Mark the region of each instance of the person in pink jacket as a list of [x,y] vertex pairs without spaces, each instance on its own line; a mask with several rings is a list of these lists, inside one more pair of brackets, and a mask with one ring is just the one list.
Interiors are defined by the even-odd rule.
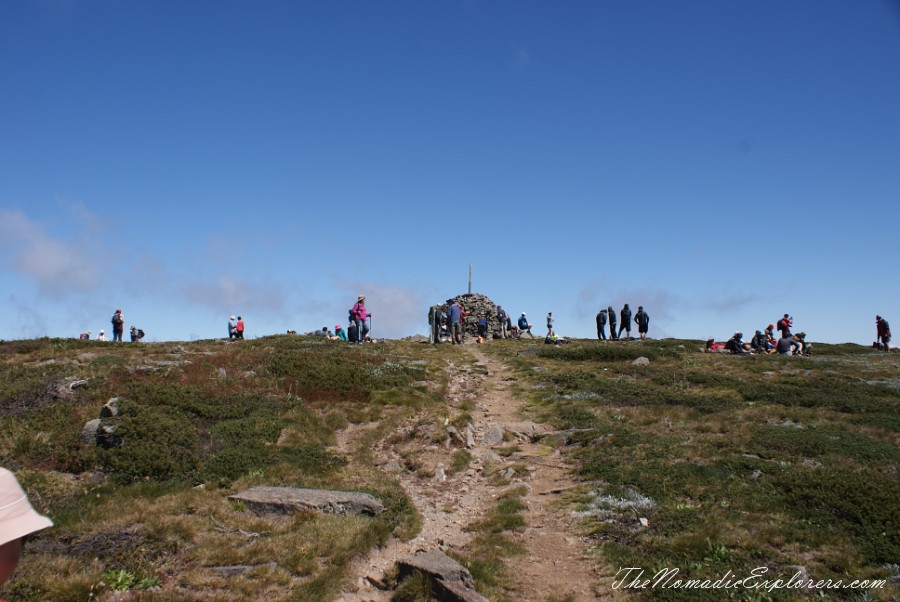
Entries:
[[358,335],[358,342],[361,343],[365,342],[369,327],[367,323],[367,320],[372,314],[368,312],[365,306],[365,300],[367,298],[363,295],[359,295],[357,302],[353,306],[351,310],[351,314],[357,327]]

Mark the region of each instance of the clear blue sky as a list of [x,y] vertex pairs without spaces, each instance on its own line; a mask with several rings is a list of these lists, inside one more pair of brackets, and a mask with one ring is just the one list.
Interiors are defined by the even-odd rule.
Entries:
[[375,336],[391,338],[425,332],[428,305],[467,291],[469,263],[474,264],[474,290],[541,326],[551,310],[561,335],[591,337],[599,307],[645,306],[652,337],[723,338],[740,329],[748,336],[788,311],[812,341],[872,343],[876,312],[900,325],[897,228],[900,216],[900,3],[887,0],[522,1],[395,2],[36,0],[0,3],[0,339],[63,336],[106,329],[117,306],[154,341],[224,337],[229,314],[243,314],[249,337],[342,324],[357,294],[367,294]]

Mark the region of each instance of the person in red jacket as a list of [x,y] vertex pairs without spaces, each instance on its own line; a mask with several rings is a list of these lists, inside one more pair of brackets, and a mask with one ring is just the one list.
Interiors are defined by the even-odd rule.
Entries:
[[245,326],[241,316],[238,316],[237,321],[235,325],[235,337],[241,341],[244,337],[244,332]]

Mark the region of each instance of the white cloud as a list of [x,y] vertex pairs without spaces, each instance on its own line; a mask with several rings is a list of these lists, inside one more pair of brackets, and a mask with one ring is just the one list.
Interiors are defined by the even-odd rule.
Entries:
[[222,273],[214,282],[194,282],[186,285],[183,294],[188,301],[217,310],[221,313],[246,313],[250,311],[269,312],[284,316],[286,294],[278,285],[264,284],[253,284]]
[[40,225],[18,210],[0,210],[0,254],[4,263],[11,269],[32,279],[41,293],[54,297],[62,297],[73,292],[83,293],[95,289],[102,280],[104,267],[97,258],[93,256],[86,244],[79,244],[77,240],[65,240],[49,236]]
[[427,331],[427,310],[430,305],[422,292],[410,287],[359,282],[344,282],[340,287],[353,293],[347,306],[348,311],[359,295],[366,295],[366,308],[374,314],[372,320],[372,337],[398,338]]

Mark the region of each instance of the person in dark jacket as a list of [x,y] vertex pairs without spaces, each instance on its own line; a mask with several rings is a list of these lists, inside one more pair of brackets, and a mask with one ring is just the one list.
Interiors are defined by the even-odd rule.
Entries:
[[769,352],[768,337],[762,330],[757,330],[754,336],[751,340],[751,348],[758,354],[766,354]]
[[646,340],[649,326],[649,315],[644,310],[642,306],[639,306],[638,311],[635,315],[634,320],[638,327],[639,336],[641,340]]
[[599,340],[606,340],[605,328],[607,321],[607,310],[602,308],[596,316],[597,335]]
[[625,331],[627,340],[631,338],[630,331],[631,327],[632,313],[627,303],[625,303],[620,313],[621,322],[619,327],[618,338],[621,338],[622,331]]
[[610,327],[610,340],[617,340],[618,338],[616,329],[617,323],[617,318],[616,313],[611,306],[607,308],[607,315]]
[[890,346],[891,334],[889,324],[886,320],[879,315],[876,315],[876,329],[877,337],[876,342],[879,346],[882,349],[886,352],[890,352]]
[[744,346],[742,339],[743,334],[740,332],[736,332],[725,344],[725,349],[733,354],[740,355],[744,355],[748,353]]

